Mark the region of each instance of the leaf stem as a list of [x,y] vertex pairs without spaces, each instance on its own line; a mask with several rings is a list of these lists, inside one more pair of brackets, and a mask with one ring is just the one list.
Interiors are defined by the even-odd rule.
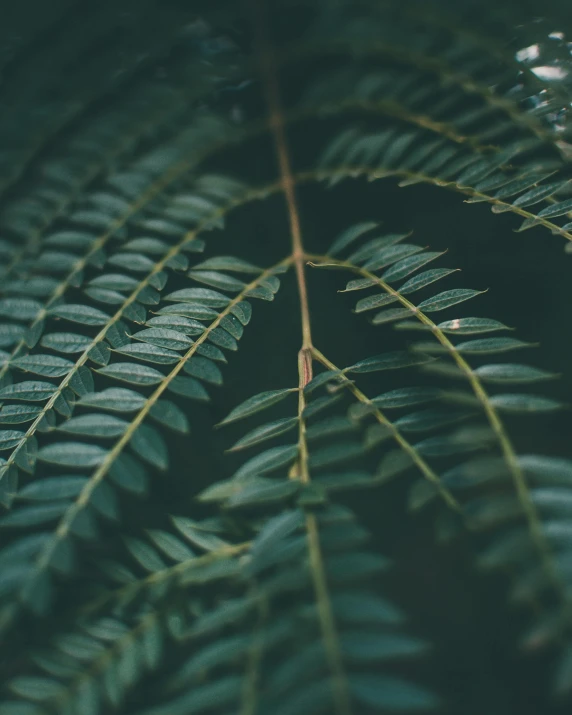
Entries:
[[[312,339],[305,269],[306,262],[295,192],[295,181],[290,164],[274,54],[268,37],[266,8],[263,0],[252,0],[252,13],[259,60],[270,117],[269,121],[274,141],[280,172],[281,182],[288,210],[292,249],[291,257],[295,265],[300,305],[302,332],[302,345],[298,355],[299,389],[298,417],[299,421],[299,447],[298,474],[294,475],[304,483],[310,482],[305,422],[303,415],[305,404],[304,388],[312,378]],[[316,515],[307,510],[305,519],[308,542],[308,553],[320,625],[331,675],[333,708],[336,715],[351,715],[351,700],[334,615],[330,599]]]
[[252,13],[259,63],[265,96],[269,113],[269,124],[274,140],[275,149],[278,162],[282,188],[286,201],[289,220],[293,258],[295,265],[300,303],[302,330],[302,349],[311,349],[312,343],[307,288],[305,277],[305,258],[299,214],[295,193],[295,180],[292,172],[285,129],[285,122],[277,76],[276,61],[272,47],[268,38],[267,23],[267,11],[263,0],[252,0]]

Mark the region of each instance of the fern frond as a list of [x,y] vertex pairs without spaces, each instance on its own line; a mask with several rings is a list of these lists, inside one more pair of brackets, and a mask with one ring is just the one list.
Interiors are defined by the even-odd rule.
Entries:
[[[54,532],[43,532],[40,539],[33,539],[33,548],[27,551],[28,567],[23,569],[19,562],[10,590],[38,611],[43,612],[49,606],[49,572],[54,568],[69,572],[73,567],[73,553],[69,538],[79,534],[91,539],[97,536],[90,502],[105,516],[115,516],[114,495],[103,481],[109,472],[118,486],[123,486],[121,475],[114,476],[119,458],[128,444],[139,458],[156,468],[165,469],[167,465],[167,449],[159,433],[145,422],[148,418],[186,432],[187,421],[174,404],[160,399],[167,389],[178,396],[204,401],[210,399],[202,381],[218,383],[223,379],[213,360],[225,359],[220,348],[235,350],[252,311],[245,297],[272,300],[280,284],[276,274],[288,267],[290,258],[266,270],[253,269],[258,275],[247,284],[218,272],[195,270],[189,273],[196,282],[211,284],[215,277],[237,295],[233,298],[214,290],[202,288],[184,288],[164,296],[168,304],[158,308],[160,327],[155,327],[158,318],[151,318],[147,328],[132,335],[133,343],[125,326],[115,327],[124,310],[110,318],[97,309],[81,306],[61,306],[58,314],[75,322],[92,322],[95,314],[105,326],[57,387],[45,382],[43,398],[48,400],[26,434],[8,432],[18,443],[4,467],[7,471],[21,465],[20,451],[52,406],[58,410],[58,398],[67,409],[59,409],[69,419],[72,410],[64,396],[69,384],[80,398],[80,404],[109,411],[133,413],[130,419],[109,418],[105,414],[90,412],[67,420],[56,429],[63,437],[39,449],[38,459],[58,468],[95,469],[89,477],[74,477],[72,486],[69,477],[54,477],[54,482],[44,481],[40,490],[32,483],[22,497],[49,501],[38,507],[23,507],[2,518],[0,526],[18,528],[42,525],[57,519]],[[112,349],[131,361],[110,362],[96,371],[108,378],[140,387],[156,386],[147,397],[123,388],[109,388],[95,393],[92,372],[82,364],[113,328],[112,348],[105,342],[108,356]],[[164,259],[154,264],[142,254],[127,255],[137,273],[140,269],[136,258],[152,268],[151,276],[159,275],[168,264],[180,270],[180,263],[172,263],[181,247],[195,238],[192,234],[168,251]],[[37,401],[39,386],[24,380],[4,388],[3,396]],[[76,437],[120,438],[108,449],[91,443],[65,440],[66,434]],[[35,370],[42,375],[53,370],[53,358],[39,355]],[[124,307],[134,304],[142,289],[149,288],[149,279],[144,279],[125,302]],[[4,625],[14,617],[13,604],[4,613]],[[157,364],[174,365],[166,375],[153,366]],[[62,500],[53,501],[59,487],[62,492]],[[146,310],[139,303],[144,321]],[[197,318],[210,321],[206,327]],[[141,492],[145,485],[137,484],[136,489]],[[190,377],[179,376],[183,369]],[[138,314],[130,319],[140,322]],[[45,588],[39,589],[40,578]]]
[[[399,243],[403,236],[369,239],[345,261],[328,256],[308,256],[312,266],[346,269],[361,277],[346,284],[346,291],[366,290],[376,287],[382,290],[359,300],[355,306],[358,313],[397,303],[401,308],[385,308],[374,315],[371,322],[375,325],[395,324],[398,329],[427,331],[436,344],[426,341],[414,343],[412,349],[446,358],[427,364],[426,369],[438,375],[466,380],[483,412],[502,457],[477,456],[448,469],[429,486],[423,482],[412,490],[411,501],[413,508],[423,506],[444,487],[452,496],[445,501],[459,510],[471,527],[493,528],[508,520],[508,534],[502,539],[495,540],[481,562],[490,566],[505,567],[522,558],[524,543],[535,551],[540,564],[538,568],[526,565],[524,574],[517,576],[517,590],[523,598],[522,582],[534,583],[537,590],[552,588],[560,597],[564,615],[569,611],[565,574],[562,570],[557,531],[552,538],[550,524],[543,524],[543,515],[536,502],[535,489],[529,486],[530,475],[550,469],[551,460],[537,455],[520,456],[516,453],[501,419],[501,413],[540,413],[560,409],[563,405],[557,401],[532,394],[504,393],[489,396],[485,383],[497,385],[533,384],[556,376],[521,363],[484,363],[474,370],[464,356],[484,356],[502,354],[527,345],[513,338],[475,338],[454,344],[447,335],[475,336],[503,330],[506,326],[488,318],[457,318],[436,324],[430,315],[475,297],[479,291],[459,289],[444,291],[415,304],[409,296],[450,274],[448,269],[432,269],[417,273],[437,255]],[[456,445],[454,433],[448,437],[431,437],[412,447],[422,456],[442,458],[466,451],[473,453],[479,446],[478,430],[472,443],[469,430],[464,441]],[[434,430],[464,416],[448,410],[444,413],[431,409],[404,415],[395,423],[396,427],[408,431]],[[503,495],[476,499],[459,507],[458,498],[484,484],[503,481],[512,486],[513,494],[510,499]],[[369,402],[371,407],[384,402],[392,407],[403,407],[417,398],[406,390],[400,394],[389,393]],[[382,369],[391,353],[364,360],[343,370],[343,374]],[[349,242],[362,238],[363,233],[354,230],[345,234],[334,245],[334,251],[347,250]],[[462,393],[447,390],[442,397],[471,407],[471,400]],[[555,459],[554,470],[568,471],[570,465],[564,460]],[[330,369],[338,369],[318,353],[316,357]],[[512,523],[519,514],[526,525],[525,529]],[[535,599],[538,594],[533,587],[526,592],[529,600]],[[548,493],[541,490],[540,499],[551,500]],[[399,288],[392,285],[407,278]],[[490,448],[488,439],[481,445]],[[375,274],[382,269],[381,277]]]

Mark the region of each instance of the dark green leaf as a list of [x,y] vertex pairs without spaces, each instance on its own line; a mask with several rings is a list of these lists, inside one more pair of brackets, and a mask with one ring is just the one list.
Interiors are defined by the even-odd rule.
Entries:
[[483,318],[461,318],[440,323],[437,327],[446,333],[457,334],[461,335],[491,332],[501,330],[510,329],[499,321]]
[[127,422],[111,415],[99,414],[90,414],[73,417],[62,423],[58,429],[61,431],[78,435],[108,438],[120,436],[124,433],[128,425]]
[[520,364],[504,363],[494,364],[484,365],[474,370],[474,373],[482,380],[488,382],[528,383],[555,378],[556,375],[537,368]]
[[165,379],[164,375],[154,368],[139,364],[122,362],[123,363],[114,363],[102,368],[98,371],[102,374],[131,384],[142,385],[152,385],[160,383]]
[[100,392],[86,394],[79,400],[79,404],[85,406],[111,410],[118,412],[131,412],[139,410],[145,405],[146,401],[144,397],[136,392],[125,388],[109,388]]
[[422,354],[411,353],[403,351],[396,351],[375,356],[361,361],[347,368],[345,372],[362,373],[371,372],[389,369],[397,369],[422,364],[432,359]]
[[404,259],[396,263],[382,274],[381,279],[387,282],[392,282],[400,280],[406,277],[417,270],[417,269],[443,255],[443,252],[426,252],[419,255],[415,255]]
[[555,400],[534,395],[518,394],[499,394],[490,398],[490,401],[493,406],[502,411],[523,413],[552,411],[563,408],[563,404]]
[[298,418],[285,418],[265,424],[253,430],[234,444],[230,451],[235,451],[249,447],[280,435],[292,429],[298,425]]
[[260,393],[248,399],[232,410],[226,418],[219,423],[223,425],[249,416],[267,408],[283,399],[290,393],[297,392],[297,388],[288,388],[286,389],[269,391]]
[[272,448],[265,451],[249,460],[235,473],[234,478],[240,480],[252,476],[262,475],[271,472],[288,465],[293,462],[298,453],[298,444]]
[[531,343],[526,343],[516,339],[510,338],[485,338],[459,343],[456,347],[457,351],[466,354],[489,354],[508,351],[533,346]]
[[47,446],[39,450],[38,455],[39,460],[55,464],[61,466],[84,467],[89,467],[98,466],[105,458],[107,454],[106,450],[96,445],[86,443],[72,442],[66,442],[64,443],[58,443]]
[[26,381],[3,387],[0,391],[0,399],[5,398],[29,401],[43,401],[48,399],[53,395],[56,390],[56,386],[48,382],[32,381]]
[[441,293],[431,298],[425,300],[418,304],[418,310],[425,312],[436,312],[447,308],[481,294],[484,291],[480,291],[465,289],[453,289]]
[[76,323],[95,326],[104,325],[110,320],[110,316],[102,311],[98,309],[88,306],[76,304],[64,304],[50,310],[50,315],[69,320]]

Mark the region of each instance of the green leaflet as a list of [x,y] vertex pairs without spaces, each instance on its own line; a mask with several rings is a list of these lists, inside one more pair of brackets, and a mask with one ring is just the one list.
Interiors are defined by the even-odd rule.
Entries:
[[337,382],[337,378],[344,375],[342,370],[328,370],[317,375],[305,386],[304,391],[306,395],[310,394],[319,387],[321,387],[327,383],[332,382]]
[[124,433],[128,425],[126,421],[110,415],[102,414],[90,414],[73,417],[61,424],[58,429],[63,432],[80,435],[107,438],[117,437]]
[[466,289],[456,289],[443,292],[431,298],[425,300],[418,304],[418,309],[425,312],[434,312],[442,310],[474,297],[484,292]]
[[193,558],[195,554],[186,544],[176,537],[169,533],[161,530],[152,529],[147,532],[155,546],[167,556],[175,561],[180,562]]
[[89,281],[89,286],[117,291],[133,291],[138,285],[138,281],[132,277],[124,274],[106,274],[104,275],[100,275]]
[[183,302],[172,305],[168,305],[160,308],[157,312],[160,316],[167,315],[176,315],[198,320],[213,320],[218,317],[218,313],[211,308],[198,302],[188,303]]
[[431,408],[410,413],[396,420],[394,424],[404,433],[413,432],[418,432],[437,429],[460,422],[471,416],[472,413],[460,410],[450,408],[446,409],[442,408]]
[[65,375],[74,367],[74,363],[69,360],[50,355],[35,354],[19,358],[12,360],[12,365],[26,372],[30,372],[37,375],[52,377],[59,377]]
[[232,493],[226,502],[227,506],[231,508],[247,507],[255,505],[271,503],[278,501],[282,501],[294,495],[300,488],[300,483],[294,480],[274,480],[258,477],[242,484]]
[[63,476],[59,477],[54,477],[30,483],[19,492],[18,498],[28,501],[48,501],[75,497],[79,495],[88,481],[88,477],[76,476]]
[[41,346],[63,353],[77,353],[82,352],[92,343],[91,339],[79,334],[69,333],[50,333],[44,335],[40,342]]
[[346,288],[341,292],[349,292],[357,290],[362,290],[378,284],[374,279],[364,278],[359,279],[355,279],[350,281],[346,284]]
[[513,206],[518,207],[527,207],[533,205],[550,196],[563,186],[561,182],[553,182],[535,188],[521,195],[513,202]]
[[374,238],[369,240],[350,255],[347,260],[351,263],[363,263],[374,257],[379,257],[380,254],[385,254],[386,249],[390,251],[389,256],[393,255],[391,249],[395,248],[394,244],[398,243],[409,235],[407,234],[389,234],[384,236]]
[[154,368],[133,363],[120,362],[122,363],[115,363],[99,369],[98,372],[109,377],[117,379],[121,381],[136,385],[152,385],[160,383],[165,379],[164,375]]
[[383,250],[376,254],[368,261],[364,265],[365,270],[374,272],[422,251],[422,247],[411,244],[400,244],[402,245],[392,246]]
[[507,183],[498,191],[494,194],[494,198],[503,199],[509,196],[517,194],[549,177],[552,174],[542,173],[534,173],[523,179],[516,179]]
[[218,348],[211,344],[203,343],[198,346],[196,350],[196,354],[198,354],[208,358],[208,359],[226,364],[228,362],[226,357],[222,351]]
[[190,518],[174,516],[171,520],[176,529],[191,543],[200,548],[206,551],[212,551],[220,549],[227,544],[210,529],[207,528],[199,522],[194,521]]
[[145,424],[138,427],[131,437],[130,442],[132,448],[138,456],[152,465],[161,470],[167,469],[168,465],[168,452],[167,447],[163,439],[157,430]]
[[363,373],[391,369],[396,369],[423,364],[432,360],[429,357],[421,354],[410,353],[403,351],[394,351],[396,352],[387,353],[365,359],[345,369],[345,372],[356,373]]
[[529,413],[530,412],[542,412],[555,410],[563,408],[563,404],[555,400],[534,395],[516,394],[500,394],[492,397],[491,402],[493,406],[502,411]]
[[246,301],[242,301],[232,306],[231,312],[240,322],[244,326],[248,325],[250,321],[252,314],[252,308],[250,304]]
[[54,697],[56,697],[60,694],[62,689],[60,685],[53,681],[46,678],[36,677],[20,677],[11,681],[10,688],[14,693],[29,696],[34,700],[40,701]]
[[194,355],[184,363],[183,370],[189,375],[203,380],[206,382],[216,385],[222,385],[223,381],[223,377],[221,371],[215,363],[207,358]]
[[36,381],[25,381],[4,387],[0,391],[0,399],[10,399],[30,401],[44,401],[50,398],[56,390],[56,386],[48,382]]
[[244,333],[244,328],[241,322],[238,318],[233,315],[226,315],[222,317],[220,322],[220,326],[234,338],[237,340],[241,339]]
[[94,326],[98,326],[105,325],[110,319],[109,315],[98,309],[83,305],[77,304],[64,304],[50,310],[50,315],[76,323]]
[[139,254],[132,254],[127,252],[125,253],[117,253],[108,260],[109,264],[128,270],[139,273],[148,273],[154,268],[154,262],[146,256]]
[[490,332],[494,332],[499,330],[510,329],[500,322],[492,319],[482,318],[460,318],[439,323],[437,327],[441,330],[446,333],[463,335],[470,334],[474,334]]
[[192,399],[206,402],[210,400],[208,393],[199,381],[193,378],[176,376],[168,383],[167,389],[175,394]]
[[0,324],[0,347],[5,348],[13,345],[23,338],[25,330],[22,326],[15,324]]
[[193,270],[188,273],[190,278],[200,283],[211,286],[219,290],[228,291],[232,293],[237,293],[244,289],[246,285],[244,282],[233,277],[215,271],[201,270]]
[[417,270],[417,269],[443,255],[443,252],[426,252],[419,255],[415,255],[404,259],[396,263],[382,274],[381,280],[388,282],[396,281],[404,278]]
[[572,199],[567,199],[569,200],[562,201],[547,207],[541,210],[538,214],[538,218],[545,218],[543,219],[551,218],[563,215],[572,211]]
[[533,344],[524,342],[517,339],[509,338],[484,338],[460,343],[456,345],[456,349],[461,353],[470,354],[490,354],[509,351],[533,346]]
[[0,410],[0,424],[10,424],[25,423],[34,420],[43,409],[39,406],[23,404],[17,404],[13,405],[4,405]]
[[79,401],[79,405],[120,412],[131,412],[139,410],[144,406],[146,402],[145,398],[138,393],[132,390],[124,388],[108,388],[100,392],[97,392],[84,395]]
[[154,328],[167,328],[177,332],[190,336],[196,336],[201,334],[205,331],[205,326],[197,320],[176,315],[162,315],[151,318],[147,322],[147,326]]
[[190,429],[186,415],[176,404],[169,400],[162,399],[155,402],[152,406],[150,412],[150,416],[159,423],[172,430],[182,433],[188,433]]
[[236,257],[230,256],[217,256],[208,259],[194,266],[194,271],[228,271],[251,274],[257,274],[263,271],[262,269],[248,262]]
[[38,459],[42,461],[61,466],[82,467],[91,467],[98,466],[105,458],[107,454],[106,450],[99,446],[87,443],[73,442],[67,442],[63,443],[57,443],[41,448],[38,453]]
[[9,528],[27,528],[44,524],[60,518],[69,505],[69,501],[58,500],[50,503],[21,508],[12,512],[7,515],[0,518],[0,527]]
[[363,449],[360,443],[352,441],[339,441],[338,443],[314,450],[309,459],[309,464],[312,469],[319,469],[329,467],[338,463],[343,464],[345,461],[358,459],[363,453]]
[[223,308],[231,301],[228,297],[219,292],[203,288],[188,288],[176,291],[165,296],[165,300],[176,302],[189,303],[197,303],[204,306],[214,308]]
[[378,396],[372,400],[374,405],[383,409],[398,408],[431,402],[439,398],[440,392],[438,389],[429,387],[412,387],[410,388],[404,388],[393,390]]
[[298,445],[289,445],[285,446],[271,448],[252,458],[240,467],[234,475],[234,480],[243,480],[253,476],[261,475],[272,472],[278,469],[286,466],[293,462],[298,453]]
[[234,351],[238,350],[238,344],[235,338],[231,334],[221,327],[216,327],[209,332],[208,336],[208,340],[212,342],[217,346],[223,348]]
[[452,269],[441,268],[437,269],[431,269],[420,274],[410,279],[399,288],[399,292],[403,295],[408,295],[429,285],[457,271],[457,269]]
[[280,390],[275,390],[263,392],[248,399],[232,410],[226,418],[218,424],[226,424],[249,416],[259,411],[263,410],[284,399],[289,393],[296,392],[297,388],[288,388]]
[[406,318],[412,315],[412,311],[408,308],[397,308],[383,311],[376,313],[372,320],[372,325],[382,325]]
[[20,431],[14,430],[0,430],[0,451],[7,450],[17,445],[25,435],[25,433]]
[[247,435],[240,439],[231,447],[230,451],[234,451],[253,446],[262,442],[280,435],[294,428],[298,425],[298,418],[284,418],[279,420],[265,424],[251,431]]
[[163,328],[149,328],[133,334],[130,337],[153,345],[171,350],[187,350],[194,342],[187,336],[174,330]]
[[389,294],[376,294],[360,300],[356,304],[355,312],[358,313],[384,306],[397,301],[397,296]]
[[25,321],[30,321],[34,319],[41,309],[42,305],[38,301],[21,298],[5,298],[0,300],[0,315],[14,319]]
[[572,478],[572,460],[548,456],[528,455],[519,455],[518,460],[520,466],[528,477],[541,484],[548,483],[569,485]]
[[148,362],[159,364],[174,364],[180,361],[181,357],[178,353],[164,347],[157,347],[156,345],[144,343],[132,343],[115,349],[115,351],[121,355],[138,359]]
[[165,563],[153,548],[142,540],[131,537],[125,537],[125,544],[130,553],[145,570],[151,573],[165,569]]
[[356,429],[357,425],[348,418],[344,416],[332,416],[326,418],[307,427],[306,432],[306,437],[308,441],[329,437],[350,432]]
[[512,363],[503,363],[499,364],[494,364],[484,365],[473,371],[480,379],[486,382],[493,382],[526,383],[540,381],[557,377],[555,374],[533,367],[525,365]]

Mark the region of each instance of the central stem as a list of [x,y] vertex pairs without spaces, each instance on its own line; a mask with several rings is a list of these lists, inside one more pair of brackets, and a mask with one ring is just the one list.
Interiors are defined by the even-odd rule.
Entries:
[[280,175],[280,179],[288,211],[292,248],[292,256],[295,266],[300,304],[302,333],[302,350],[309,355],[305,362],[309,369],[306,374],[307,379],[302,388],[312,377],[310,352],[312,347],[312,341],[307,287],[305,275],[305,258],[299,214],[295,193],[295,182],[290,162],[274,54],[268,38],[265,19],[266,9],[262,2],[253,2],[253,18],[265,95],[269,113],[269,124],[273,135]]
[[[252,0],[254,27],[264,88],[269,114],[269,124],[272,131],[280,172],[280,182],[285,196],[289,219],[292,248],[291,258],[295,266],[300,304],[302,335],[302,345],[298,354],[299,394],[298,414],[299,422],[299,459],[291,478],[296,478],[306,485],[310,482],[309,460],[304,416],[305,400],[304,388],[312,379],[313,349],[305,269],[306,260],[295,193],[295,183],[290,163],[274,55],[268,37],[264,1]],[[335,619],[330,599],[319,534],[318,522],[315,514],[307,512],[305,519],[308,541],[308,553],[320,624],[332,677],[333,708],[335,715],[351,715],[351,701],[340,648]]]

